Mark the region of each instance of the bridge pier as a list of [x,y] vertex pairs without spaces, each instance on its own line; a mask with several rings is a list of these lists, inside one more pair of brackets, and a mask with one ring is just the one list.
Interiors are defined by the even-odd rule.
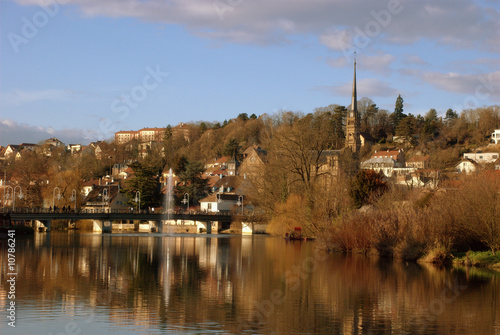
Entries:
[[34,226],[36,227],[33,227],[35,231],[40,232],[50,232],[52,220],[34,220]]
[[157,220],[155,221],[156,227],[157,232],[162,233],[163,233],[164,223],[163,225],[163,220]]
[[93,230],[94,232],[111,233],[112,231],[112,224],[110,220],[106,220],[102,221],[103,220],[98,220],[94,219],[93,222]]

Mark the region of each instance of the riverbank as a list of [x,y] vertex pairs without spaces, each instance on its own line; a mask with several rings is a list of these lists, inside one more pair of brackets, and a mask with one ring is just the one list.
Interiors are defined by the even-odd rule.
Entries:
[[490,251],[467,251],[469,252],[455,253],[453,256],[453,265],[468,266],[483,267],[492,269],[496,270],[500,270],[500,254],[498,251],[495,255]]

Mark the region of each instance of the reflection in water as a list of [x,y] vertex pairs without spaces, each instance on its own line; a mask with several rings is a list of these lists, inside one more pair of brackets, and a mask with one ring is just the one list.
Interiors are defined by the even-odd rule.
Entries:
[[[213,236],[191,235],[168,236],[141,234],[82,234],[53,232],[49,234],[36,234],[33,239],[17,239],[16,254],[18,281],[16,286],[17,326],[15,330],[7,326],[5,308],[1,308],[0,334],[59,334],[198,333],[212,333],[351,334],[500,334],[499,302],[497,296],[500,286],[497,274],[486,271],[451,270],[364,257],[322,253],[313,242],[291,242],[263,236]],[[8,304],[6,244],[1,241],[0,306]]]

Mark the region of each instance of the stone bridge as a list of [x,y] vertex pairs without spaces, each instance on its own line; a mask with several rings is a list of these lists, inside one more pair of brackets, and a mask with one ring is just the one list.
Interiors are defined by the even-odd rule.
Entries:
[[112,232],[112,229],[118,225],[130,225],[130,222],[139,222],[138,227],[140,229],[152,231],[163,232],[165,227],[187,222],[191,225],[196,225],[198,233],[201,229],[209,233],[221,231],[229,228],[233,217],[232,213],[202,213],[198,212],[184,213],[172,213],[136,212],[104,211],[60,212],[53,212],[45,210],[21,209],[3,214],[11,221],[30,221],[32,225],[40,227],[45,231],[50,231],[52,220],[68,220],[68,222],[82,220],[93,220],[94,226],[94,231],[100,231],[106,233]]

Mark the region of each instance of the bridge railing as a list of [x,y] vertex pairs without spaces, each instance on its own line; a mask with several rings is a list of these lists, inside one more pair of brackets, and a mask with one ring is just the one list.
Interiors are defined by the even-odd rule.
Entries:
[[231,216],[238,215],[240,212],[231,212],[227,211],[221,212],[213,212],[197,211],[193,210],[187,211],[184,210],[156,211],[146,209],[140,211],[133,209],[120,209],[98,208],[77,209],[76,211],[73,209],[58,208],[28,207],[19,207],[14,209],[10,208],[0,208],[0,213],[17,214],[134,214],[138,215],[145,214],[155,214],[166,215],[170,214],[177,215],[203,215],[226,216]]

